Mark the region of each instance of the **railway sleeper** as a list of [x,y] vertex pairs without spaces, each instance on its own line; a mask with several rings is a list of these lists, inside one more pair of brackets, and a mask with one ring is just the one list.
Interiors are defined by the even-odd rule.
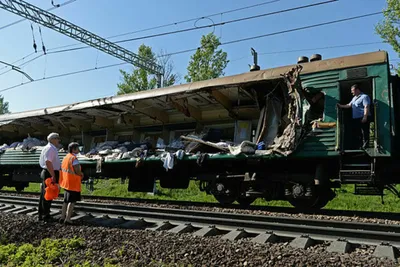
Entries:
[[[287,242],[291,247],[301,249],[307,249],[327,241],[331,244],[325,249],[329,252],[340,253],[350,253],[354,251],[363,244],[364,241],[356,239],[338,238],[334,239],[325,237],[320,235],[306,234],[299,234],[270,230],[262,231],[218,225],[207,225],[198,223],[159,221],[149,218],[143,218],[133,219],[115,215],[97,214],[96,216],[80,211],[78,206],[77,210],[72,219],[77,226],[81,222],[95,226],[113,228],[136,229],[160,231],[167,231],[172,233],[187,234],[192,234],[198,236],[207,237],[218,236],[222,239],[233,241],[237,241],[241,239],[248,239],[250,242],[262,244],[269,243],[280,243]],[[399,255],[399,251],[397,247],[387,242],[376,242],[374,251],[372,255],[379,258],[388,258],[396,262]],[[4,212],[30,216],[36,216],[37,212],[31,212],[34,208],[30,208],[20,205],[4,205],[0,212]],[[52,209],[52,215],[54,219],[59,216],[59,209]]]

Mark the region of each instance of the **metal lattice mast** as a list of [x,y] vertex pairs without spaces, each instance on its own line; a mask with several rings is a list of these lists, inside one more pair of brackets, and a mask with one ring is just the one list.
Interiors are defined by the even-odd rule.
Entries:
[[80,27],[53,14],[21,0],[0,0],[0,8],[35,22],[39,24],[63,34],[97,49],[122,60],[135,66],[144,69],[157,76],[157,86],[161,88],[162,68],[158,65],[147,61],[136,54],[122,47],[103,38]]

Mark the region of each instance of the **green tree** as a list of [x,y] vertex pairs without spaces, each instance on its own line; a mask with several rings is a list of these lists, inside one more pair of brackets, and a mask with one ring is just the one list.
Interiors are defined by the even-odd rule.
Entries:
[[[380,35],[383,40],[391,45],[396,52],[400,55],[400,0],[387,0],[387,7],[384,11],[384,18],[383,22],[378,23],[375,29],[378,34]],[[400,76],[400,69],[397,69],[398,72]]]
[[[135,68],[131,74],[123,70],[119,70],[122,75],[122,82],[117,84],[118,88],[118,95],[153,89],[157,87],[157,80],[155,75],[150,73],[146,70],[139,68]],[[163,87],[174,85],[179,79],[179,75],[174,73],[174,66],[172,61],[168,55],[162,51],[158,57],[156,56],[151,47],[142,44],[138,50],[138,55],[142,58],[150,62],[158,64],[162,67],[163,77],[164,82],[163,83]]]
[[210,79],[216,78],[224,75],[224,70],[229,62],[227,59],[227,53],[217,49],[220,44],[221,44],[218,37],[212,33],[207,35],[203,35],[200,42],[201,46],[197,50],[191,57],[191,59],[187,68],[188,73],[185,77],[187,82],[193,82]]
[[5,101],[4,100],[4,96],[3,98],[0,94],[0,114],[5,114],[9,113],[9,103]]

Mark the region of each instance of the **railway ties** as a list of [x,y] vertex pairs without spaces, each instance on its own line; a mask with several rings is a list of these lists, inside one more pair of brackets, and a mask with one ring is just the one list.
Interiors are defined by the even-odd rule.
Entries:
[[[166,231],[178,234],[191,234],[204,237],[217,236],[223,239],[233,241],[244,239],[256,243],[287,243],[290,247],[305,249],[326,242],[330,243],[326,250],[330,252],[345,253],[351,252],[361,245],[375,246],[374,255],[378,257],[386,257],[396,261],[398,257],[398,248],[400,248],[400,225],[391,225],[320,220],[285,217],[278,217],[240,214],[152,207],[119,205],[111,204],[85,202],[76,204],[76,213],[72,219],[79,224],[116,228],[158,231]],[[6,212],[33,216],[37,215],[38,198],[33,198],[10,196],[0,196],[0,212]],[[54,219],[59,219],[62,201],[54,201],[52,207],[52,215]]]

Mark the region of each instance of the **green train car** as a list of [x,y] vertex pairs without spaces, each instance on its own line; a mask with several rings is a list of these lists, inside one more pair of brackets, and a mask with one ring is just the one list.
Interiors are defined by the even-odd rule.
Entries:
[[[71,140],[81,143],[85,153],[98,144],[107,141],[121,142],[132,141],[138,146],[147,144],[145,156],[136,155],[128,159],[114,158],[85,157],[80,160],[86,177],[97,178],[129,178],[128,191],[151,192],[157,179],[164,188],[187,188],[190,180],[200,180],[200,189],[214,195],[221,204],[237,202],[246,206],[258,198],[269,200],[287,200],[297,208],[322,208],[336,196],[333,189],[345,184],[355,184],[355,195],[383,195],[385,188],[398,195],[395,185],[400,183],[400,81],[398,76],[391,75],[388,54],[384,51],[374,52],[329,59],[323,59],[318,55],[311,58],[301,57],[296,65],[253,71],[237,75],[130,94],[81,102],[67,105],[0,116],[0,142],[9,144],[30,136],[43,139],[51,132],[59,132],[65,147]],[[39,149],[27,151],[15,149],[4,150],[0,157],[0,186],[14,186],[20,191],[31,182],[39,182]],[[371,99],[370,112],[369,147],[362,149],[355,142],[355,133],[351,109],[339,109],[336,104],[347,104],[352,100],[351,87],[355,84]],[[179,147],[172,145],[183,140],[187,154],[176,157]],[[175,160],[171,168],[165,168],[165,156],[169,154]],[[161,140],[167,145],[157,149],[157,140]],[[180,136],[188,136],[196,139],[188,139]]]

